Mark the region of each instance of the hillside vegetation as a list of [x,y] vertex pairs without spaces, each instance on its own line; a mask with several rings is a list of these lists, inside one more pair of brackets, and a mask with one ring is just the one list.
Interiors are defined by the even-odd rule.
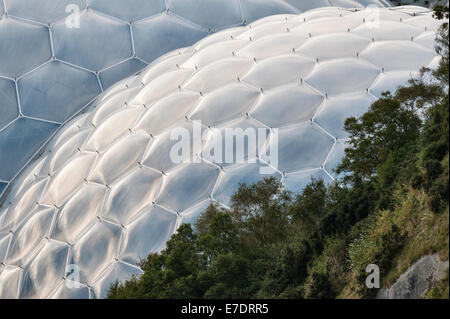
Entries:
[[[386,92],[362,117],[346,119],[345,127],[351,140],[346,155],[337,171],[341,177],[335,184],[327,185],[321,180],[314,180],[299,194],[288,193],[277,180],[269,178],[253,185],[242,185],[232,198],[231,211],[211,205],[194,226],[183,224],[168,242],[165,250],[158,254],[152,254],[142,261],[143,276],[110,286],[108,298],[373,298],[378,290],[365,288],[366,266],[373,263],[380,267],[382,288],[389,286],[413,263],[425,254],[438,253],[442,260],[448,260],[449,242],[449,119],[448,78],[449,64],[448,25],[444,24],[440,35],[437,51],[442,57],[439,68],[434,71],[424,69],[420,77],[412,80],[393,94]],[[426,294],[427,298],[449,298],[448,277]],[[435,14],[441,18],[448,17],[448,8],[437,7]]]

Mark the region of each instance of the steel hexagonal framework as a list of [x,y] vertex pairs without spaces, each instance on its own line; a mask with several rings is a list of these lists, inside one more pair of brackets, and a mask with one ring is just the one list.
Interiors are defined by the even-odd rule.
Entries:
[[[265,16],[281,13],[298,13],[308,9],[332,5],[347,7],[360,7],[364,5],[388,6],[387,0],[288,0],[193,0],[131,0],[127,1],[111,0],[0,0],[0,77],[16,86],[16,101],[11,102],[9,88],[5,89],[8,97],[0,109],[0,162],[7,167],[7,173],[0,172],[0,194],[17,174],[55,132],[58,127],[82,108],[94,97],[113,84],[140,70],[155,59],[172,50],[190,45],[209,34],[226,27],[241,26]],[[80,80],[90,78],[81,89],[75,89]],[[59,76],[45,76],[50,68]],[[21,140],[10,137],[20,133]],[[64,99],[70,103],[60,103]]]
[[[212,200],[226,206],[240,183],[252,183],[266,176],[278,177],[289,190],[298,191],[314,176],[331,182],[335,177],[333,170],[342,157],[347,137],[342,125],[346,117],[363,114],[385,89],[393,90],[419,71],[422,66],[435,66],[439,59],[434,50],[434,37],[439,24],[429,12],[417,7],[379,10],[379,25],[374,29],[368,19],[373,11],[326,8],[309,11],[300,15],[279,15],[266,18],[244,27],[225,30],[204,39],[192,46],[161,57],[142,72],[115,85],[103,94],[81,114],[63,126],[41,154],[14,183],[0,210],[0,295],[12,297],[103,297],[112,281],[140,273],[138,259],[163,248],[166,241],[181,222],[193,222]],[[250,156],[230,161],[212,160],[207,151],[221,139],[228,128],[266,131],[261,141],[247,146]],[[172,160],[170,152],[176,142],[171,136],[174,129],[183,128],[193,133],[196,121],[202,121],[199,130],[205,137],[199,147],[188,154],[191,161],[177,163]],[[274,139],[278,141],[278,162],[266,161],[267,148]],[[77,289],[69,288],[65,279],[74,268],[79,270]],[[269,175],[261,175],[261,169],[269,167]]]

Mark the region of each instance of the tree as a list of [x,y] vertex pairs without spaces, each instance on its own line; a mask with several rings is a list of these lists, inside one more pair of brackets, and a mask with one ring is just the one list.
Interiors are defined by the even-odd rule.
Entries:
[[375,178],[378,168],[391,156],[395,158],[396,162],[402,161],[404,156],[414,145],[417,141],[420,134],[421,121],[416,107],[404,103],[386,91],[381,99],[372,104],[368,112],[367,112],[357,119],[353,117],[349,118],[345,121],[345,129],[349,134],[349,146],[345,151],[345,156],[341,164],[338,168],[338,173],[351,172],[350,181],[355,182],[361,179],[366,180],[371,180]]

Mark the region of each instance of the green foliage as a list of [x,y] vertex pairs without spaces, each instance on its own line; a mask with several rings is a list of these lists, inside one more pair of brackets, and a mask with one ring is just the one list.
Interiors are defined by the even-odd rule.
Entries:
[[311,299],[333,299],[337,296],[333,290],[333,287],[331,283],[327,274],[321,273],[313,273],[311,276],[311,281],[308,285],[306,293],[306,298]]
[[[363,283],[367,275],[365,270],[368,264],[376,264],[380,269],[381,276],[384,276],[392,266],[393,259],[403,246],[405,238],[400,229],[392,220],[393,216],[390,212],[384,212],[379,215],[372,218],[364,232],[361,236],[350,243],[348,251],[351,264],[352,271],[358,282]],[[363,296],[370,296],[373,291],[369,290],[361,286],[360,294]]]
[[449,24],[448,22],[449,18],[449,7],[440,5],[435,7],[434,13],[434,17],[440,20],[444,20],[440,31],[440,35],[437,39],[438,44],[436,50],[437,52],[442,58],[440,62],[439,67],[434,73],[434,75],[438,81],[448,86],[449,84],[449,36],[448,38]]
[[240,230],[244,240],[250,248],[262,248],[271,243],[283,241],[287,236],[285,229],[289,227],[290,221],[290,217],[287,211],[291,199],[290,194],[282,190],[281,183],[277,181],[272,177],[250,186],[245,185],[241,185],[237,192],[231,197],[231,214],[233,221]]
[[449,273],[447,269],[447,276],[439,283],[437,287],[433,287],[425,296],[425,298],[430,299],[444,299],[448,300],[449,298]]
[[389,93],[385,93],[384,97],[374,102],[368,111],[358,119],[354,118],[347,119],[345,123],[345,128],[349,135],[349,142],[350,146],[346,151],[346,155],[337,172],[351,172],[352,179],[373,179],[376,175],[379,166],[385,164],[389,158],[394,158],[398,161],[403,159],[405,153],[404,149],[413,147],[410,145],[417,141],[420,132],[421,122],[416,108],[404,103],[394,96]]

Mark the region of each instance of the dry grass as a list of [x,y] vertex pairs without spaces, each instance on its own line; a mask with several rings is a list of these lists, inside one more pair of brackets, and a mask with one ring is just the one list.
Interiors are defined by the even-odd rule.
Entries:
[[406,238],[404,247],[396,257],[393,262],[393,266],[382,281],[383,286],[389,286],[393,284],[403,272],[404,272],[421,257],[427,255],[437,253],[442,261],[447,261],[449,258],[449,213],[448,206],[445,212],[435,214],[427,208],[427,195],[421,191],[410,190],[406,198],[395,212],[393,221],[402,231]]
[[[349,249],[349,254],[353,256],[353,267],[346,276],[347,283],[341,291],[339,298],[361,298],[362,283],[358,281],[358,275],[361,271],[361,265],[367,265],[380,251],[379,243],[382,237],[391,234],[394,225],[400,230],[402,239],[401,249],[395,254],[390,267],[382,276],[380,285],[384,288],[390,287],[410,266],[423,256],[437,253],[442,261],[449,260],[449,207],[443,212],[436,214],[429,210],[427,203],[429,198],[425,192],[409,188],[396,195],[399,203],[396,210],[382,212],[372,221],[368,231],[361,236]],[[440,296],[448,296],[448,277],[438,287],[428,294],[431,299]]]

